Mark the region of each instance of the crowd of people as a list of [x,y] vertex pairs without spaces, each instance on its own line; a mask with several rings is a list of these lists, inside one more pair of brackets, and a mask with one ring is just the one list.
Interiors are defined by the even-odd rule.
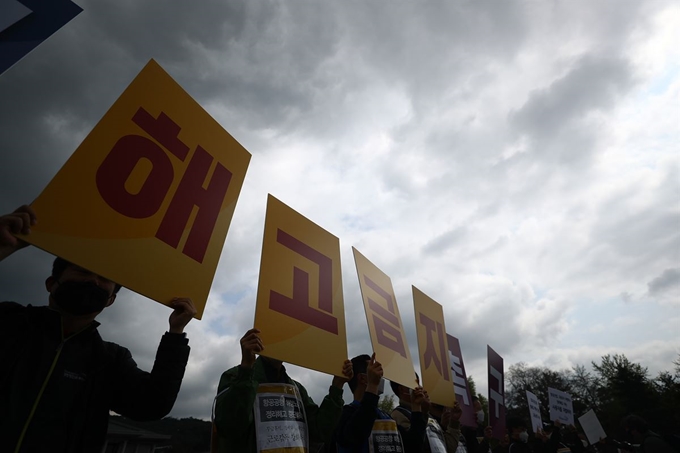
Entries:
[[[460,422],[463,410],[456,404],[449,408],[431,402],[427,392],[419,385],[412,389],[391,380],[390,387],[398,399],[398,406],[388,414],[377,405],[384,386],[383,369],[375,355],[362,354],[343,364],[343,378],[335,377],[321,406],[317,406],[309,397],[303,385],[288,376],[282,362],[258,354],[265,350],[257,329],[250,329],[241,340],[242,363],[224,373],[220,381],[214,412],[216,435],[214,451],[221,453],[235,452],[254,453],[275,449],[283,445],[301,448],[295,451],[334,453],[556,453],[613,453],[623,451],[651,453],[676,453],[672,445],[650,430],[641,417],[629,416],[622,423],[628,438],[623,442],[605,439],[591,445],[584,434],[573,425],[565,426],[557,420],[546,425],[536,433],[530,432],[524,419],[511,417],[506,420],[507,433],[503,439],[494,439],[479,398],[473,398],[477,426],[463,426]],[[298,421],[295,411],[273,422],[268,420],[265,412],[253,410],[263,406],[257,399],[258,395],[272,391],[273,384],[285,384],[296,390],[280,393],[291,395],[292,407],[301,407],[305,415]],[[342,406],[342,388],[346,381],[353,396],[353,402]]]
[[[191,300],[179,296],[173,300],[168,331],[162,336],[152,371],[139,370],[128,349],[100,338],[96,317],[115,300],[121,285],[58,257],[45,283],[49,305],[37,306],[0,302],[0,452],[100,452],[105,440],[110,410],[136,420],[159,420],[171,411],[179,391],[189,356],[189,347],[184,328],[197,312]],[[226,453],[252,453],[267,451],[362,453],[520,453],[605,452],[630,449],[647,453],[676,451],[664,439],[653,433],[642,419],[632,416],[623,421],[629,443],[601,442],[591,446],[575,428],[555,422],[532,434],[523,419],[508,418],[505,438],[494,439],[479,399],[472,400],[477,417],[477,427],[461,426],[461,407],[445,407],[431,402],[427,392],[418,384],[413,390],[403,383],[389,382],[399,404],[389,415],[377,405],[384,388],[383,368],[375,354],[360,355],[343,363],[341,376],[333,376],[329,391],[319,406],[312,399],[303,385],[289,377],[283,362],[267,357],[259,330],[251,329],[240,339],[241,363],[222,374],[215,400],[213,452]],[[0,262],[27,245],[13,234],[28,234],[38,218],[29,206],[23,206],[12,213],[0,217]],[[354,398],[350,404],[344,404],[343,392],[346,383]]]

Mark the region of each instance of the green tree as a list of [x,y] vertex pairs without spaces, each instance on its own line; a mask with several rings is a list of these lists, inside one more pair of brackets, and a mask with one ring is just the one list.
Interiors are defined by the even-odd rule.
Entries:
[[680,358],[674,362],[675,366],[674,373],[664,371],[659,373],[658,377],[652,382],[657,395],[658,401],[657,408],[651,421],[655,427],[661,432],[670,433],[676,432],[680,426],[680,396]]
[[378,408],[389,415],[393,411],[395,407],[394,398],[396,398],[392,395],[383,394],[379,400],[378,404]]
[[511,366],[505,376],[506,382],[505,401],[508,415],[529,419],[529,410],[526,391],[534,393],[539,401],[542,420],[549,420],[549,399],[548,388],[554,388],[572,394],[570,378],[572,373],[568,370],[554,371],[544,367],[530,367],[525,363],[521,362]]
[[[570,381],[572,392],[572,398],[574,402],[575,414],[583,413],[588,410],[592,409],[598,412],[600,408],[600,401],[598,397],[598,380],[582,365],[576,365],[572,370]],[[578,405],[578,410],[576,410]]]
[[620,423],[625,416],[634,413],[644,418],[654,426],[657,420],[658,394],[649,378],[647,368],[632,362],[623,354],[608,355],[602,356],[601,363],[592,363],[598,383],[597,394],[601,415],[598,415],[604,428],[616,436],[621,436]]
[[469,390],[472,397],[476,396],[479,400],[483,410],[485,414],[485,420],[488,420],[488,400],[485,396],[480,393],[477,393],[476,385],[472,376],[467,376],[467,381]]
[[624,354],[603,355],[599,363],[592,362],[592,372],[582,365],[577,365],[570,370],[556,371],[543,367],[531,367],[521,362],[511,366],[506,374],[506,404],[508,414],[527,418],[529,414],[526,399],[526,390],[533,392],[539,399],[543,419],[548,420],[548,400],[547,387],[552,387],[569,393],[572,397],[575,418],[583,414],[590,409],[594,409],[608,436],[622,440],[621,422],[624,417],[631,414],[639,415],[648,422],[652,430],[661,434],[677,434],[680,422],[680,355],[673,363],[674,367],[673,371],[664,371],[658,374],[656,378],[651,378],[646,367],[630,361]]
[[467,376],[467,385],[471,396],[475,396],[477,392],[476,391],[476,385],[472,376]]

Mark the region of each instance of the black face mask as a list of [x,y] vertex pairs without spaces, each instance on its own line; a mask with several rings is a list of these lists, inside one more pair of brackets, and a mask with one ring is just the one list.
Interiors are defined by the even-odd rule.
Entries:
[[100,312],[105,308],[107,302],[111,296],[105,289],[101,288],[91,281],[66,281],[64,282],[59,282],[59,286],[52,296],[57,305],[65,312],[74,315],[85,315]]

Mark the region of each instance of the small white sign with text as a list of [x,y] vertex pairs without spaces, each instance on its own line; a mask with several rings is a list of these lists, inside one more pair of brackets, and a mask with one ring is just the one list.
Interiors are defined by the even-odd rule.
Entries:
[[574,423],[573,407],[571,395],[567,393],[548,387],[549,399],[549,404],[550,408],[549,413],[551,421],[559,420],[562,424],[569,425],[573,425]]

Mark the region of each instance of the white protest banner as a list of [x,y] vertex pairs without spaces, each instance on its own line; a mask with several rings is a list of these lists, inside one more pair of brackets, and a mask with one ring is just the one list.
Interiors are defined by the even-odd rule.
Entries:
[[605,432],[594,411],[591,409],[579,418],[579,422],[590,444],[594,444],[607,437]]
[[540,406],[539,401],[536,395],[529,391],[526,391],[527,398],[530,414],[533,432],[536,433],[543,428],[540,410]]
[[572,399],[569,394],[549,387],[548,389],[549,397],[549,403],[550,409],[549,413],[551,421],[559,420],[562,423],[568,425],[573,425],[574,421]]

